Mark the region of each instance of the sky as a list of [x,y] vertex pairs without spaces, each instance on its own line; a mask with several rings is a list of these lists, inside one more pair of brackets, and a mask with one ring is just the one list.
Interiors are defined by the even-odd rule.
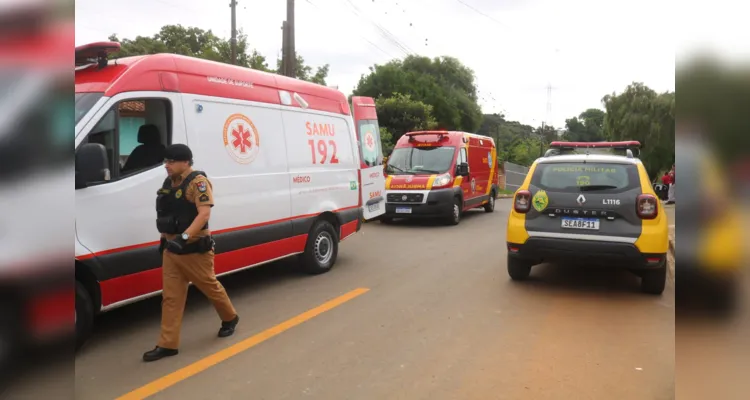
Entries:
[[[349,95],[369,66],[405,56],[408,52],[430,57],[446,55],[456,57],[475,72],[483,113],[502,113],[509,119],[536,126],[544,122],[563,129],[566,120],[589,108],[603,108],[601,100],[606,94],[621,93],[631,82],[642,82],[658,92],[674,90],[676,45],[674,1],[642,0],[623,1],[561,0],[296,0],[296,51],[313,67],[330,63],[329,83]],[[230,0],[76,0],[76,45],[103,40],[115,32],[122,39],[153,35],[166,23],[201,27],[228,39],[231,27]],[[274,64],[281,51],[281,25],[286,16],[286,0],[238,0],[237,26],[247,34],[250,47],[255,48]]]

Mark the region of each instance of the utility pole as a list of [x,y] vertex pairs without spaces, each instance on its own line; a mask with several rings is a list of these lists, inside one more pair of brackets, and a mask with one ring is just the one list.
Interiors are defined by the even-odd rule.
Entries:
[[295,7],[294,0],[287,0],[287,8],[286,31],[286,52],[284,53],[286,57],[286,68],[285,75],[293,78],[296,77],[295,70],[296,72],[295,33],[294,9]]
[[287,22],[283,20],[282,25],[282,43],[281,62],[281,66],[280,73],[285,76],[287,76],[288,66],[287,56],[288,48],[288,35]]
[[237,65],[237,54],[236,21],[236,12],[237,0],[231,0],[230,6],[231,10],[231,37],[230,41],[231,47],[231,61],[233,65]]

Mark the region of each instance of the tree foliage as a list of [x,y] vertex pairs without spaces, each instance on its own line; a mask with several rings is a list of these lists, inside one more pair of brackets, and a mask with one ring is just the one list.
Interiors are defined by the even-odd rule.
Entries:
[[440,129],[459,130],[473,132],[480,127],[482,120],[481,110],[477,102],[477,91],[473,71],[462,64],[457,59],[450,57],[431,58],[411,55],[402,60],[394,60],[382,65],[370,67],[370,74],[362,76],[353,93],[358,96],[367,96],[375,98],[390,98],[399,94],[409,95],[411,99],[422,102],[432,107],[432,113]]
[[540,156],[550,142],[557,139],[557,131],[553,126],[535,127],[518,122],[506,120],[504,115],[498,114],[485,114],[482,124],[477,133],[492,137],[496,143],[499,162],[509,162],[521,165],[527,166]]
[[[164,25],[160,31],[152,36],[138,36],[134,39],[119,39],[116,34],[110,35],[109,40],[121,43],[121,50],[115,57],[123,57],[162,53],[172,53],[226,63],[231,63],[231,45],[229,40],[217,36],[210,30],[205,30],[195,27],[186,27],[179,25]],[[277,69],[271,69],[268,64],[268,60],[255,49],[250,50],[247,39],[247,35],[240,30],[237,36],[237,64],[244,67],[269,72],[280,73],[281,60],[277,60]],[[319,67],[313,72],[313,67],[306,65],[303,57],[297,54],[296,78],[324,85],[329,72],[329,64]]]
[[412,131],[433,129],[438,125],[432,114],[432,106],[416,100],[412,100],[410,95],[405,95],[400,93],[396,93],[391,97],[380,97],[376,99],[376,107],[380,126],[387,128],[392,137],[393,145],[404,133]]
[[600,109],[590,108],[581,113],[576,117],[566,119],[566,128],[562,138],[567,141],[579,141],[588,142],[603,141],[604,137],[603,128],[605,115],[606,113]]
[[614,141],[629,140],[636,140],[640,142],[642,147],[640,156],[652,180],[660,172],[668,168],[674,163],[675,127],[675,92],[658,93],[641,83],[635,82],[626,88],[623,93],[606,95],[602,100],[606,111],[603,128],[605,139]]

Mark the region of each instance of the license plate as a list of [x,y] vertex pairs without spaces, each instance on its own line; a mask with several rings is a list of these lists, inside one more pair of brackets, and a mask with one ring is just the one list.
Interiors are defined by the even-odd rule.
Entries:
[[380,203],[374,203],[376,204],[372,204],[368,205],[368,211],[370,212],[374,212],[379,210],[380,208]]
[[599,219],[593,218],[562,218],[561,223],[562,228],[576,229],[599,230]]
[[400,214],[410,214],[412,213],[412,209],[408,207],[397,207],[395,211]]

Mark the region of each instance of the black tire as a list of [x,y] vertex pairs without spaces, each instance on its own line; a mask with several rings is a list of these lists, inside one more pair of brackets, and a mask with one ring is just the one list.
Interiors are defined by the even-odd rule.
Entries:
[[332,224],[325,220],[318,220],[314,224],[308,236],[305,252],[300,256],[300,265],[303,272],[310,274],[315,275],[327,272],[333,267],[337,259],[339,239],[336,230]]
[[485,212],[490,213],[494,212],[496,195],[494,191],[495,190],[493,190],[490,195],[489,201],[484,206],[484,208]]
[[90,295],[84,286],[79,281],[75,281],[75,291],[76,299],[75,307],[76,315],[75,319],[76,323],[76,333],[75,348],[77,352],[90,337],[93,328],[94,312],[93,302]]
[[642,292],[655,295],[661,295],[665,289],[667,277],[667,266],[665,262],[659,269],[643,271],[641,278],[641,288]]
[[446,223],[449,225],[458,225],[460,222],[462,214],[462,203],[460,197],[455,197],[454,199],[452,211],[450,215],[446,217]]
[[512,280],[526,280],[529,276],[532,265],[529,263],[514,257],[507,257],[507,269],[508,273]]

